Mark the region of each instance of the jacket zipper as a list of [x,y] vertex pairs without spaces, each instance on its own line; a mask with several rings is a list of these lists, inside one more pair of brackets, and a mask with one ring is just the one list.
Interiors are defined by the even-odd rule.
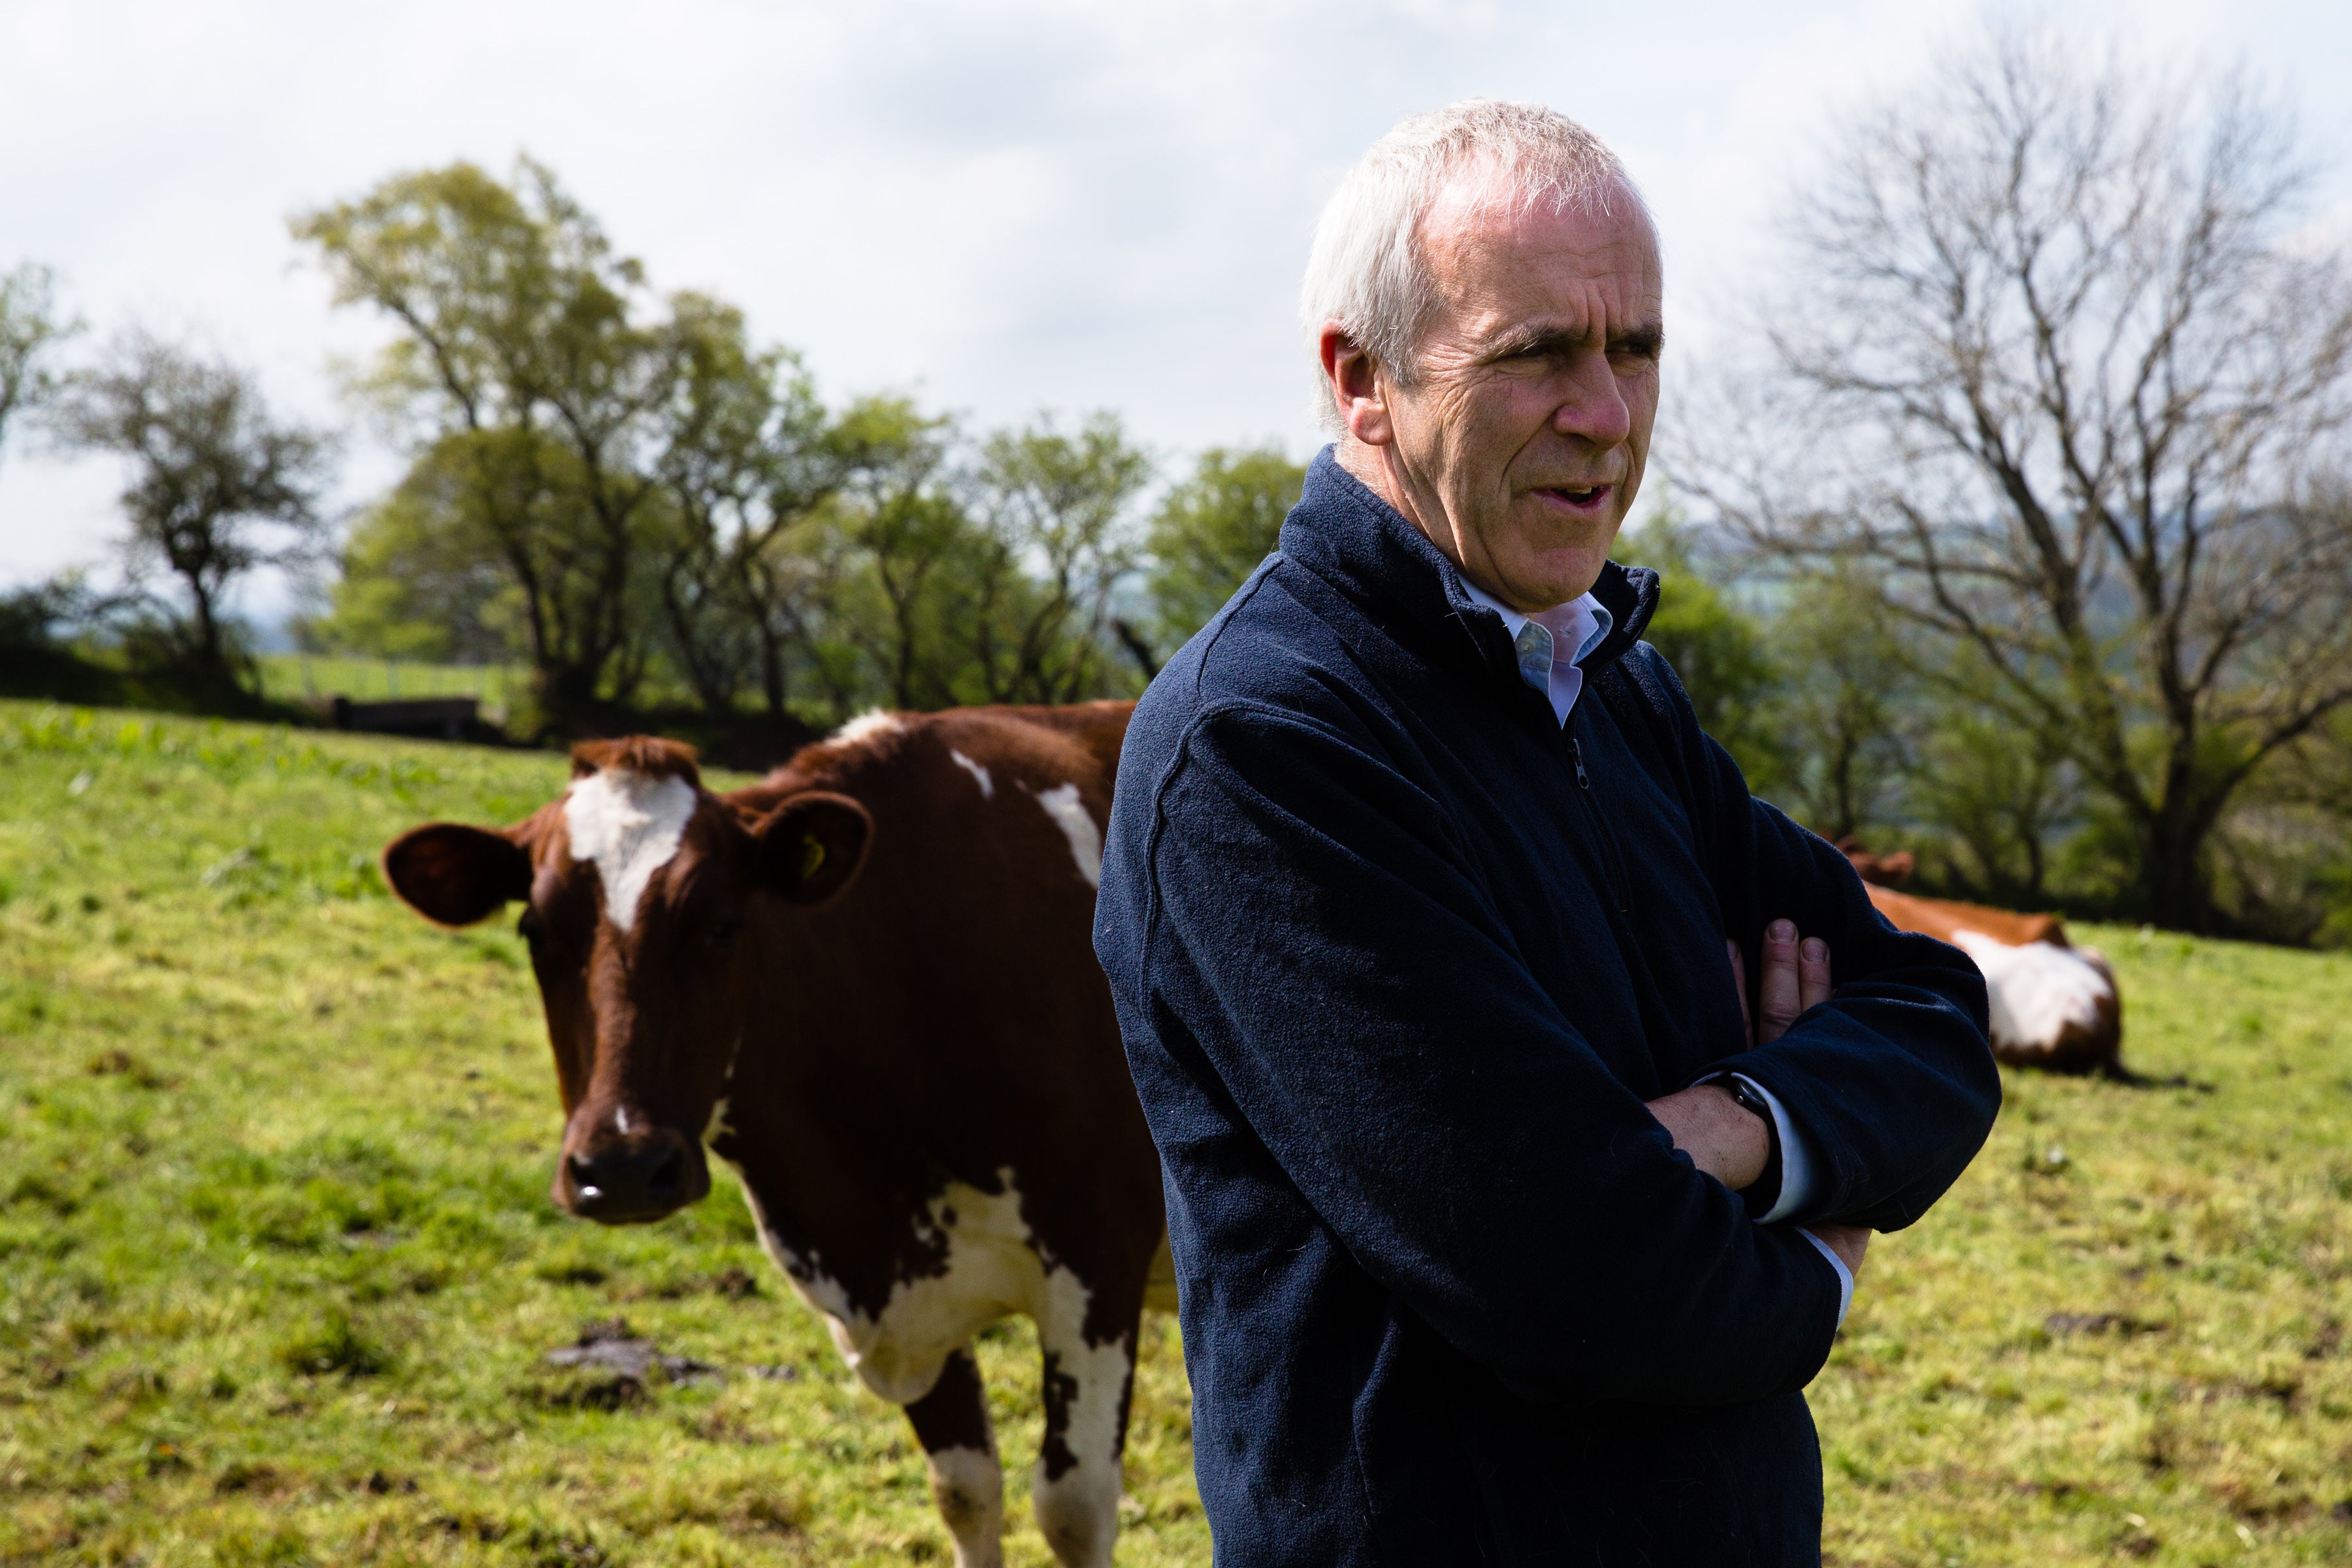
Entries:
[[1584,811],[1599,842],[1603,860],[1602,871],[1621,915],[1630,918],[1627,874],[1617,841],[1592,795],[1590,775],[1582,760],[1580,743],[1571,733],[1567,738],[1579,794],[1582,797]]

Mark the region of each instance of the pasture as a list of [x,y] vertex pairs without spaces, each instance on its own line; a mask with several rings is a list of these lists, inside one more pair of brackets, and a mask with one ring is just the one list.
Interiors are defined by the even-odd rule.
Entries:
[[278,653],[257,656],[255,662],[263,696],[273,701],[296,702],[339,693],[357,700],[472,695],[482,699],[485,708],[502,711],[528,689],[529,672],[524,667],[441,664],[341,656]]
[[[904,1420],[854,1385],[816,1322],[765,1262],[723,1167],[709,1201],[655,1227],[609,1231],[562,1218],[547,1201],[559,1117],[522,946],[504,921],[457,935],[431,931],[383,892],[372,858],[393,833],[429,817],[513,821],[560,789],[566,768],[551,756],[0,702],[0,1564],[824,1564],[944,1562],[947,1548]],[[1824,1437],[1831,1560],[1841,1564],[2352,1563],[2352,960],[2108,930],[2135,1067],[2194,1081],[2168,1089],[2011,1077],[2000,1127],[1961,1187],[1917,1228],[1876,1244],[1839,1349],[1811,1395]],[[1208,1539],[1192,1485],[1185,1382],[1173,1323],[1151,1320],[1134,1408],[1121,1563],[1207,1564]],[[999,1328],[982,1346],[1008,1468],[1011,1560],[1045,1564],[1024,1487],[1040,1425],[1026,1324]],[[641,1373],[546,1359],[619,1321],[665,1355]]]

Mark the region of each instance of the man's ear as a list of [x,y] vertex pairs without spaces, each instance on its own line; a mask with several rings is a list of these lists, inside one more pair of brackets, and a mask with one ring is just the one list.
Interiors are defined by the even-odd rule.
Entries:
[[848,887],[861,868],[872,838],[874,822],[864,805],[846,795],[827,792],[811,792],[792,797],[755,828],[756,863],[760,885],[792,901],[813,907],[828,903]]
[[393,841],[383,853],[383,870],[387,882],[401,899],[436,923],[454,927],[471,924],[496,912],[506,901],[529,898],[533,877],[530,853],[512,837],[493,830],[437,822],[418,827]]
[[1394,428],[1387,402],[1387,390],[1376,361],[1335,322],[1328,322],[1318,334],[1318,351],[1327,386],[1341,424],[1355,440],[1370,446],[1388,445],[1394,440]]

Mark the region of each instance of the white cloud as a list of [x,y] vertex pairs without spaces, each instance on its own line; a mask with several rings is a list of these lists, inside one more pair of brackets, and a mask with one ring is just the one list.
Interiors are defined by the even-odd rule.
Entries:
[[[0,4],[0,266],[28,256],[58,265],[91,323],[198,327],[262,368],[274,396],[313,417],[342,420],[327,360],[362,353],[382,329],[337,310],[285,228],[292,211],[360,192],[389,172],[469,157],[502,171],[520,149],[550,163],[661,285],[708,287],[746,306],[759,331],[802,347],[832,394],[899,385],[989,423],[1045,408],[1115,407],[1164,452],[1263,436],[1314,446],[1291,300],[1317,206],[1344,164],[1398,117],[1473,92],[1551,101],[1617,144],[1651,196],[1666,237],[1678,347],[1705,342],[1705,297],[1738,280],[1790,159],[1802,160],[1829,105],[1902,80],[1971,13],[1962,0],[1629,7],[1398,0],[1383,11],[1290,0],[1150,7],[1020,0],[1000,5],[507,4],[428,0],[390,8],[18,0]],[[2352,68],[2352,8],[2211,0],[2078,0],[2050,14],[2085,31],[2122,25],[2158,47],[2235,52],[2306,89],[2329,89]],[[97,556],[115,526],[104,467],[58,462],[13,441],[0,462],[0,579]],[[2312,95],[2307,125],[2321,146],[2352,147],[2352,107]],[[383,482],[394,459],[362,443],[346,484],[354,496]]]

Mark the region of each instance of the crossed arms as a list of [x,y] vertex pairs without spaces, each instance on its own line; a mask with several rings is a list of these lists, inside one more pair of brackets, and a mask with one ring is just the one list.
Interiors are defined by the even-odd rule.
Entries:
[[[1445,1340],[1527,1397],[1714,1405],[1794,1391],[1811,1380],[1834,1338],[1842,1287],[1835,1269],[1793,1226],[1756,1225],[1725,1178],[1738,1178],[1753,1130],[1714,1138],[1710,1095],[1659,1101],[1688,1146],[1625,1084],[1537,981],[1462,848],[1446,808],[1345,727],[1244,701],[1195,717],[1154,789],[1141,877],[1107,883],[1098,930],[1134,933],[1141,951],[1106,953],[1106,968],[1134,977],[1121,1014],[1149,1020],[1160,1056],[1137,1064],[1139,1088],[1164,1072],[1185,1081],[1158,1099],[1203,1109],[1154,1127],[1171,1173],[1171,1217],[1238,1252],[1266,1244],[1255,1169],[1231,1141],[1248,1138],[1360,1267]],[[1780,967],[1760,941],[1758,887],[1793,890],[1787,910],[1835,946],[1854,979],[1773,1040],[1721,1053],[1791,1110],[1817,1157],[1815,1211],[1800,1217],[1837,1247],[1841,1226],[1894,1228],[1916,1216],[1962,1169],[1989,1127],[1999,1083],[1983,1040],[1981,982],[1963,957],[1887,929],[1835,852],[1751,802],[1726,757],[1727,779],[1701,780],[1707,869],[1723,889],[1723,931],[1757,943],[1762,977],[1780,988]],[[1795,1003],[1808,1001],[1801,952]]]
[[[1767,1169],[1772,1136],[1759,1117],[1717,1083],[1709,1080],[1647,1102],[1646,1107],[1698,1169],[1735,1191],[1745,1192]],[[1757,1013],[1749,1014],[1744,961],[1737,942],[1725,943],[1741,1005],[1747,1044],[1761,1045],[1780,1039],[1803,1013],[1827,1002],[1832,994],[1832,958],[1827,943],[1817,938],[1801,938],[1794,921],[1777,920],[1764,930]],[[1838,1257],[1851,1278],[1858,1277],[1872,1231],[1867,1227],[1822,1220],[1805,1226]]]

